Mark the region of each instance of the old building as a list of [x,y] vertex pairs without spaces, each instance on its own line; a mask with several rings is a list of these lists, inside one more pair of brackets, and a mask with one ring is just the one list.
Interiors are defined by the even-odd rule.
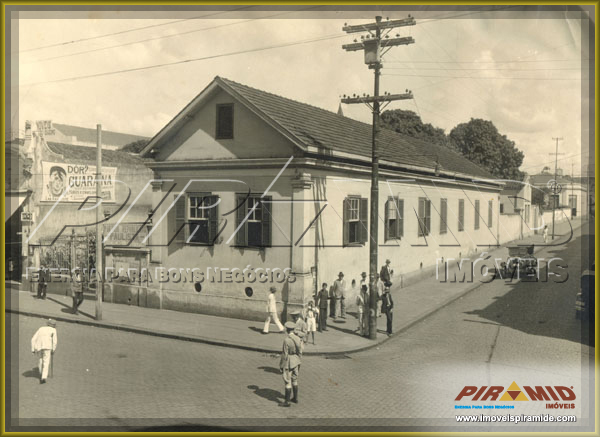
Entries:
[[[95,242],[96,204],[96,148],[86,146],[48,141],[44,124],[41,131],[38,123],[27,122],[24,137],[18,143],[20,171],[10,173],[18,176],[18,191],[28,195],[18,202],[19,224],[12,227],[20,231],[10,234],[12,251],[16,253],[18,247],[22,255],[19,272],[15,274],[15,279],[26,282],[29,278],[28,272],[41,267],[70,269],[77,266],[87,270],[95,264],[95,254],[92,246]],[[152,174],[138,156],[119,151],[103,150],[102,198],[104,225],[107,234],[119,220],[123,223],[142,223],[148,219],[148,213],[151,206],[151,190],[149,182]],[[111,239],[107,237],[106,246],[111,247]],[[52,129],[50,137],[55,138],[56,134]],[[48,291],[53,292],[54,285]]]
[[[206,277],[148,282],[143,291],[144,305],[245,318],[263,318],[269,283],[241,281],[241,270],[290,269],[293,280],[277,284],[282,312],[308,301],[321,283],[331,283],[343,270],[348,284],[369,268],[369,208],[371,169],[371,126],[328,111],[217,77],[150,141],[141,154],[153,172],[153,227],[148,236],[151,252],[150,266],[171,271],[198,269]],[[379,133],[380,167],[379,202],[379,263],[391,258],[395,285],[405,284],[435,267],[437,259],[473,255],[499,242],[499,193],[503,186],[484,170],[449,149],[413,139],[385,129]],[[222,273],[207,276],[207,269]]]

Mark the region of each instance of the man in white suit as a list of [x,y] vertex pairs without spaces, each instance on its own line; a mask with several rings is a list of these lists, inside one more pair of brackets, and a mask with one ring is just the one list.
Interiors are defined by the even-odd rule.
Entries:
[[38,366],[40,374],[40,383],[42,384],[46,382],[48,375],[48,371],[51,364],[52,356],[56,349],[57,343],[57,338],[56,321],[50,318],[47,322],[47,326],[43,326],[38,329],[32,338],[31,345],[32,353],[36,353],[39,358]]

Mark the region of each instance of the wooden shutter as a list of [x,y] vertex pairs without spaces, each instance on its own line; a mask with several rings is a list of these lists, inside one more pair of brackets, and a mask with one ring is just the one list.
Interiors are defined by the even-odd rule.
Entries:
[[343,246],[347,246],[349,243],[349,211],[350,205],[349,198],[345,198],[343,202]]
[[404,203],[403,199],[397,199],[397,215],[398,213],[397,222],[397,238],[402,238],[403,236],[404,224]]
[[479,229],[479,225],[480,209],[480,205],[479,200],[475,200],[475,207],[474,224],[474,228],[475,230]]
[[423,198],[419,198],[418,211],[418,236],[420,237],[424,236],[424,215],[425,209],[424,204],[424,200]]
[[388,241],[390,238],[390,233],[391,229],[389,227],[389,210],[390,206],[393,201],[393,198],[389,197],[387,201],[386,200],[385,206],[384,237],[384,241]]
[[458,226],[458,230],[460,231],[464,231],[464,199],[459,199],[459,213],[458,222],[459,220]]
[[[236,195],[236,214],[235,229],[237,229],[240,224],[244,219],[247,213],[247,203],[245,195]],[[235,242],[236,246],[247,246],[247,223],[243,223],[245,224],[240,228],[236,234],[235,238]]]
[[271,238],[272,222],[271,205],[272,196],[265,196],[261,202],[262,212],[262,220],[261,224],[262,228],[262,247],[271,247]]
[[366,243],[368,239],[369,232],[368,223],[368,199],[362,197],[360,200],[359,212],[360,222],[359,230],[360,228],[360,243]]
[[[174,232],[178,232],[174,240],[175,242],[184,244],[186,240],[186,230],[180,228],[186,223],[186,217],[187,197],[184,193],[176,202],[174,207],[175,211],[175,228]],[[177,195],[174,196],[177,198]]]
[[428,198],[426,201],[425,199],[425,234],[428,236],[431,230],[431,202]]
[[209,218],[209,228],[208,226],[209,236],[208,241],[210,245],[214,245],[218,231],[218,204],[219,196],[214,195],[206,196],[205,206],[209,206],[216,205],[208,210]]
[[440,204],[440,234],[443,234],[447,233],[447,199],[441,199]]
[[[493,205],[491,199],[488,203],[488,227],[492,227],[493,208]],[[526,222],[527,220],[527,210],[526,212]]]
[[223,105],[217,105],[217,126],[216,139],[233,139],[233,104],[225,104]]

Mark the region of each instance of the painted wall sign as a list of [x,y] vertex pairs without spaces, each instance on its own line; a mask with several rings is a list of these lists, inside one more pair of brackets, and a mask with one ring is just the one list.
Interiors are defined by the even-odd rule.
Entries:
[[[57,201],[69,186],[71,187],[60,202],[81,202],[91,196],[96,196],[96,166],[84,164],[72,164],[64,163],[42,162],[43,174],[43,185],[41,201]],[[115,183],[117,168],[102,166],[101,187],[102,197],[104,202],[115,202]]]

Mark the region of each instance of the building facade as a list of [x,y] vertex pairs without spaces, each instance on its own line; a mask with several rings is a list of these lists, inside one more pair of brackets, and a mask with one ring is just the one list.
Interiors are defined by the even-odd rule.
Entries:
[[[151,269],[174,273],[167,281],[148,280],[144,287],[145,302],[163,308],[255,319],[263,318],[269,286],[274,285],[279,289],[280,310],[285,313],[306,303],[324,281],[330,285],[342,271],[349,286],[369,266],[369,234],[371,126],[343,116],[217,77],[148,143],[141,153],[154,173],[152,228],[148,236]],[[438,259],[478,256],[487,247],[499,244],[499,205],[501,185],[485,171],[449,149],[414,140],[384,129],[379,133],[380,167],[379,206],[379,264],[390,258],[394,271],[394,283],[402,285],[434,268]],[[275,270],[287,274],[265,280],[264,272]],[[192,270],[201,273],[196,276],[185,273]],[[177,270],[189,278],[178,277]],[[258,273],[258,281],[250,271]]]

